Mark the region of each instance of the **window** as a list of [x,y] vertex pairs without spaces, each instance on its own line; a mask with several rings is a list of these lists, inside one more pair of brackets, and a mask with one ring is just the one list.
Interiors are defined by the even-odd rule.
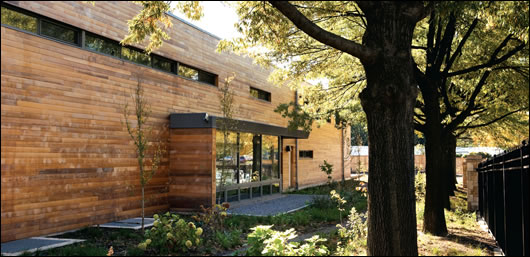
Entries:
[[158,69],[165,71],[170,72],[172,71],[172,62],[164,58],[157,56],[152,56],[153,60],[152,67]]
[[185,65],[179,64],[178,69],[178,75],[194,80],[198,80],[199,78],[199,71],[195,69]]
[[68,28],[65,26],[59,25],[46,20],[41,20],[41,34],[47,36],[66,42],[74,44],[78,44],[78,31],[74,30],[75,29]]
[[7,25],[14,27],[31,32],[37,33],[37,26],[38,22],[36,17],[34,17],[6,8],[2,6],[1,9],[1,23]]
[[308,158],[312,159],[313,157],[313,150],[304,150],[302,151],[303,150],[299,151],[299,158]]
[[216,85],[216,75],[213,74],[208,72],[203,71],[199,71],[199,76],[198,80],[202,82],[204,82],[212,85]]
[[145,65],[150,66],[150,56],[140,51],[127,47],[122,47],[122,57],[127,60],[137,63]]
[[250,87],[250,94],[254,97],[258,99],[264,100],[270,102],[271,102],[271,93],[261,90],[256,88]]
[[120,57],[121,47],[117,42],[100,37],[91,33],[86,33],[85,38],[85,47],[88,49],[96,51],[102,53],[117,57]]
[[[186,78],[216,86],[217,79],[217,75],[203,70],[192,67],[164,57],[153,54],[149,55],[145,54],[143,50],[128,46],[123,46],[117,41],[109,39],[54,20],[16,7],[6,6],[2,3],[1,10],[1,24],[13,27],[40,35],[55,39],[67,43],[76,45],[97,52],[151,67],[156,69],[174,73],[178,75]],[[84,39],[81,38],[82,32],[85,34]]]

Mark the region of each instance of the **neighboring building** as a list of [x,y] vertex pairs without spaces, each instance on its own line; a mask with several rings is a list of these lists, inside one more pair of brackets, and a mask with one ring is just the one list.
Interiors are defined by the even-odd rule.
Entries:
[[[169,40],[150,56],[143,55],[141,47],[122,47],[118,43],[127,33],[127,21],[139,12],[140,6],[125,2],[98,2],[94,4],[77,2],[2,1],[1,52],[1,193],[1,242],[64,231],[137,216],[141,212],[139,177],[135,150],[123,123],[123,107],[140,80],[152,108],[152,119],[149,124],[161,139],[167,151],[162,161],[160,169],[146,188],[146,214],[168,210],[196,210],[201,205],[213,205],[217,196],[229,201],[261,196],[325,182],[327,176],[317,167],[326,160],[334,165],[334,179],[349,178],[349,145],[348,130],[342,131],[327,123],[308,133],[287,130],[288,121],[273,111],[279,104],[294,101],[296,93],[285,87],[277,87],[266,82],[270,72],[253,64],[251,59],[228,53],[215,53],[218,38],[174,17]],[[237,76],[231,85],[235,93],[235,117],[239,122],[231,136],[232,153],[220,156],[217,152],[221,138],[218,129],[221,114],[218,85],[234,72]],[[223,161],[232,163],[226,179],[228,186],[221,188],[217,185],[221,176],[219,169]]]
[[[368,172],[369,156],[369,150],[368,146],[352,146],[350,154],[351,156],[350,162],[351,174],[356,174],[359,170],[362,172]],[[425,149],[421,148],[415,147],[414,152],[414,164],[415,170],[420,171],[425,171],[426,164]],[[456,157],[455,166],[456,168],[456,172],[459,176],[463,174],[463,166],[464,158],[460,157]],[[457,154],[458,152],[458,146],[457,148]]]

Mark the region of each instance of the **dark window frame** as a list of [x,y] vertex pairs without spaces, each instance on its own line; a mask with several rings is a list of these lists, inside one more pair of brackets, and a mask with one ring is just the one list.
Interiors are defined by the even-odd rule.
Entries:
[[37,15],[29,11],[13,6],[4,4],[3,0],[0,6],[7,9],[32,17],[36,19],[36,32],[29,31],[27,30],[6,24],[2,23],[2,26],[6,26],[6,27],[15,29],[16,30],[24,31],[31,34],[36,35],[40,34],[40,16]]
[[[81,32],[82,30],[78,28],[72,26],[55,20],[45,18],[45,19],[40,18],[42,19],[38,19],[39,23],[38,24],[38,34],[44,37],[53,39],[62,42],[72,45],[81,46],[81,40],[82,40],[81,36]],[[43,22],[49,23],[56,26],[71,30],[73,30],[75,34],[74,38],[75,42],[71,42],[67,41],[51,36],[43,34],[42,29]]]
[[313,150],[299,150],[299,158],[302,159],[312,159],[314,158],[314,154]]
[[[197,82],[211,86],[218,87],[218,75],[205,70],[170,59],[160,55],[154,54],[149,54],[149,64],[145,64],[132,61],[123,57],[123,53],[122,52],[124,47],[140,52],[144,52],[144,50],[139,48],[127,45],[126,46],[122,45],[117,41],[103,36],[65,23],[33,12],[8,3],[1,2],[1,7],[35,18],[37,21],[37,33],[6,24],[0,24],[2,26],[33,35],[57,42],[77,47],[88,51],[135,64],[151,68],[155,70],[171,74],[179,77],[185,79]],[[85,44],[86,37],[86,33],[89,33],[101,39],[117,43],[120,47],[120,55],[119,57],[87,48]],[[76,34],[75,43],[66,41],[50,36],[42,34],[42,21],[44,21],[62,27],[73,30]],[[179,64],[195,70],[199,73],[197,80],[178,75],[178,70]],[[171,72],[153,67],[153,58],[158,58],[169,61],[171,64]],[[200,73],[210,76],[212,84],[207,80],[200,80]]]
[[[83,31],[82,36],[83,37],[82,42],[82,48],[87,50],[108,56],[120,59],[123,59],[121,51],[123,46],[118,42],[99,35],[88,31]],[[109,41],[113,43],[117,43],[118,49],[119,51],[118,56],[116,56],[106,53],[95,50],[87,47],[86,44],[86,37],[89,36],[101,39],[102,40]]]
[[[270,92],[257,88],[250,86],[250,88],[249,92],[252,97],[256,99],[264,101],[270,103],[272,102],[272,95]],[[253,90],[257,92],[258,96],[254,96],[252,92]],[[262,98],[263,93],[265,95],[267,96],[264,98]]]

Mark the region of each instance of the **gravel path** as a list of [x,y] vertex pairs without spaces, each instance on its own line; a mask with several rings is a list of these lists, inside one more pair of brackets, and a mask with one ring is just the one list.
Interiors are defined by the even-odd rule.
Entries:
[[308,195],[286,194],[278,198],[264,201],[260,202],[256,202],[251,204],[239,206],[229,209],[228,213],[236,215],[264,216],[270,216],[279,214],[283,213],[287,213],[298,210],[307,206],[314,196],[312,195]]

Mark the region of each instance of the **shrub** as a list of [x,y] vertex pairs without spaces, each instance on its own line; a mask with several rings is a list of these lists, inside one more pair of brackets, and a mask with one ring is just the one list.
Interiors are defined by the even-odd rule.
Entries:
[[229,203],[224,203],[221,205],[217,204],[213,206],[208,208],[204,208],[204,206],[200,205],[202,212],[192,217],[195,220],[203,227],[206,229],[208,234],[211,232],[224,229],[224,222],[227,216],[227,212],[226,212],[229,207]]
[[418,173],[415,177],[415,187],[416,201],[421,201],[425,196],[426,177],[427,176],[423,173]]
[[341,224],[342,222],[342,213],[344,210],[344,204],[346,204],[346,200],[340,196],[341,195],[335,192],[337,191],[333,190],[330,192],[331,198],[331,199],[337,203],[337,208],[339,211],[339,216]]
[[366,245],[367,229],[366,215],[357,213],[356,208],[351,208],[347,223],[345,228],[339,224],[337,226],[340,238],[339,242],[337,244],[337,255],[352,255],[360,248]]
[[328,249],[323,245],[321,243],[326,241],[326,239],[322,239],[318,236],[314,236],[309,239],[305,239],[306,243],[302,244],[295,242],[288,242],[296,237],[296,233],[293,228],[282,232],[276,231],[271,229],[272,226],[257,226],[257,227],[250,229],[254,231],[248,235],[248,243],[249,247],[247,251],[247,256],[320,256],[329,255]]
[[321,166],[320,164],[319,166],[322,172],[324,172],[327,176],[328,182],[327,180],[328,186],[330,186],[332,185],[332,177],[331,175],[333,171],[333,165],[326,162],[328,161],[324,160],[324,162]]
[[183,253],[194,250],[199,246],[201,241],[200,238],[203,232],[202,228],[196,228],[195,224],[191,222],[187,223],[177,215],[168,213],[161,216],[158,215],[154,215],[155,220],[152,228],[146,231],[145,235],[147,239],[138,245],[141,250],[146,250],[147,247],[152,247],[159,251],[159,253],[165,254],[178,252]]
[[215,234],[215,242],[219,245],[225,249],[230,249],[234,248],[234,247],[242,244],[241,236],[242,232],[241,230],[233,230],[231,231],[216,231]]

